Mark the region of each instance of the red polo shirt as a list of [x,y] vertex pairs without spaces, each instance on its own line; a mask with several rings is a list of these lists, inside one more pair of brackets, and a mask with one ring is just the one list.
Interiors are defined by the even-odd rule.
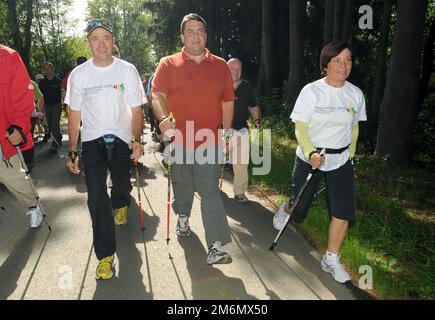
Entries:
[[[194,121],[194,133],[196,134],[199,129],[210,129],[214,134],[216,138],[214,141],[208,141],[214,144],[219,144],[218,129],[222,128],[223,118],[222,102],[234,101],[234,97],[233,83],[230,71],[224,59],[218,57],[212,54],[206,49],[205,59],[199,64],[188,57],[183,47],[182,52],[163,58],[160,62],[158,66],[152,83],[154,92],[164,92],[167,96],[167,104],[168,112],[172,112],[176,121],[176,127],[183,135],[183,145],[186,147],[192,147],[192,142],[186,135],[186,129],[187,121]],[[203,139],[194,143],[194,148],[200,145],[207,139]]]

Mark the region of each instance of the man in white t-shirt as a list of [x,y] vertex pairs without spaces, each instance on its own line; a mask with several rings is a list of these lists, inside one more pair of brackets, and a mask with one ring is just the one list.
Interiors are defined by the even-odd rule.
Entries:
[[[74,69],[70,74],[65,101],[71,108],[68,119],[69,149],[68,169],[75,174],[80,174],[77,144],[81,123],[82,158],[88,192],[88,205],[92,220],[95,252],[100,262],[96,271],[96,279],[111,279],[116,245],[115,224],[122,225],[126,223],[128,207],[130,203],[131,182],[130,159],[137,161],[143,154],[143,147],[140,142],[143,122],[142,104],[147,103],[139,74],[132,64],[112,56],[112,50],[114,46],[113,26],[108,20],[98,19],[87,22],[87,41],[92,53],[93,58]],[[107,192],[106,179],[107,170],[110,170],[113,185],[110,197]],[[112,213],[112,207],[116,212],[115,222]]]

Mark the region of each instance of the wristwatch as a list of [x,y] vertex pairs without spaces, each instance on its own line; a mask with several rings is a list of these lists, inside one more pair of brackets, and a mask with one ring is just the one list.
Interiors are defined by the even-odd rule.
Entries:
[[74,164],[76,160],[76,159],[78,156],[78,155],[77,151],[69,151],[68,154],[69,157]]
[[131,138],[131,142],[134,143],[138,143],[143,144],[143,140],[142,142],[141,138],[137,138],[133,136]]
[[162,116],[159,120],[159,124],[164,120],[168,118],[168,116],[166,115],[164,116]]

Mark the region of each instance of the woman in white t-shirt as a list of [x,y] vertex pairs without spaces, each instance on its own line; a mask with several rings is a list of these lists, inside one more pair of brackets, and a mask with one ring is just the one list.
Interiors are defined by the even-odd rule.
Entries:
[[[288,203],[282,203],[274,219],[274,226],[278,229],[287,215],[291,212],[291,219],[299,222],[303,220],[313,199],[320,180],[324,177],[327,187],[328,204],[331,221],[329,227],[328,247],[321,263],[321,269],[331,274],[336,281],[343,283],[352,280],[339,260],[339,253],[347,233],[349,222],[355,220],[354,179],[354,171],[351,159],[354,157],[358,135],[358,122],[366,120],[365,100],[361,90],[346,80],[351,73],[352,65],[352,52],[349,44],[344,42],[334,42],[325,46],[322,50],[320,60],[320,68],[325,77],[306,85],[300,93],[290,117],[295,124],[295,132],[298,143],[295,160],[292,185],[293,195]],[[310,171],[314,173],[297,204],[295,200]],[[325,155],[319,152],[325,148]]]

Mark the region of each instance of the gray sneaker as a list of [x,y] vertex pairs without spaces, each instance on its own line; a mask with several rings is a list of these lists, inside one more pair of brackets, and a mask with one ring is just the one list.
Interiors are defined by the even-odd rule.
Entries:
[[30,208],[26,213],[27,216],[30,216],[30,227],[33,228],[38,228],[42,223],[43,219],[43,215],[39,205],[38,206],[34,208]]
[[221,242],[219,241],[215,241],[211,247],[210,246],[209,251],[207,257],[207,264],[228,264],[232,262],[232,257],[226,252],[225,252]]
[[189,218],[188,216],[183,215],[179,215],[178,218],[176,230],[176,234],[179,236],[186,237],[190,235]]

